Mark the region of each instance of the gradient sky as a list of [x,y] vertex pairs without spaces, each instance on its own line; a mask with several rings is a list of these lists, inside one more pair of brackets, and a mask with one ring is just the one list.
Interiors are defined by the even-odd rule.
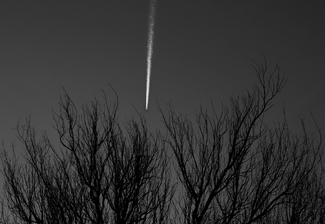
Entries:
[[281,113],[281,106],[285,105],[290,123],[299,124],[299,116],[310,119],[308,111],[312,111],[320,126],[325,130],[324,76],[325,66],[325,17],[323,1],[285,1],[281,0],[263,1],[169,0],[157,0],[149,111],[145,111],[145,100],[147,41],[149,8],[149,0],[54,0],[12,0],[0,2],[0,104],[0,136],[6,146],[14,139],[16,134],[13,129],[19,119],[31,114],[33,123],[40,132],[52,130],[52,109],[57,110],[59,97],[64,87],[77,104],[85,103],[95,95],[101,98],[101,89],[106,91],[109,98],[113,100],[109,84],[118,92],[120,103],[120,111],[119,115],[122,119],[136,116],[133,106],[145,115],[152,130],[161,125],[156,100],[163,106],[171,100],[177,111],[192,115],[200,104],[209,108],[211,99],[217,107],[221,102],[227,103],[230,96],[251,88],[255,79],[251,65],[252,61],[263,62],[262,53],[266,56],[269,68],[273,68],[277,63],[288,80],[287,86],[276,100],[277,105],[271,113],[276,121]]

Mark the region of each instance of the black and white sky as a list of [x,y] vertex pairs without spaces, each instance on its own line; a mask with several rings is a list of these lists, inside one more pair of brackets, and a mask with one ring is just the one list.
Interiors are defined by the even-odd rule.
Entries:
[[33,123],[38,130],[52,130],[52,109],[57,110],[59,98],[63,93],[63,86],[77,105],[92,100],[94,94],[100,99],[102,90],[107,92],[109,98],[114,100],[109,84],[118,92],[120,107],[119,115],[122,119],[137,116],[134,107],[148,119],[148,125],[153,129],[161,125],[160,116],[157,109],[157,101],[163,106],[170,101],[180,113],[194,114],[199,105],[210,107],[210,99],[216,105],[228,101],[229,97],[251,88],[255,80],[254,71],[251,66],[252,60],[262,63],[265,54],[270,70],[278,63],[282,71],[288,79],[287,85],[276,100],[277,105],[271,112],[275,120],[283,113],[281,108],[285,105],[289,122],[299,125],[299,117],[308,117],[310,110],[321,127],[325,130],[324,78],[325,74],[325,17],[323,1],[280,0],[264,1],[259,0],[245,1],[187,0],[157,0],[155,23],[149,110],[145,112],[145,87],[146,83],[149,0],[13,0],[0,2],[0,136],[6,146],[17,136],[13,129],[19,119],[31,114]]

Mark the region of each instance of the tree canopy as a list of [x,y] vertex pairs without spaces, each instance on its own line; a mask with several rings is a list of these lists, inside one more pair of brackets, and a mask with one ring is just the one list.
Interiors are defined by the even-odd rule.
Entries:
[[300,132],[294,134],[285,118],[270,124],[264,119],[274,105],[274,100],[285,86],[286,80],[281,74],[278,66],[269,72],[265,63],[253,65],[256,77],[256,82],[251,89],[237,96],[230,97],[229,105],[222,104],[219,111],[213,104],[210,109],[198,108],[195,121],[178,112],[169,104],[165,110],[159,105],[164,131],[150,132],[147,127],[145,117],[138,113],[138,120],[132,119],[124,123],[118,121],[118,97],[113,103],[109,102],[105,94],[102,100],[95,98],[89,103],[82,106],[80,111],[66,92],[59,101],[60,109],[53,113],[54,126],[58,136],[58,144],[54,144],[45,133],[39,139],[29,117],[24,123],[18,123],[17,128],[18,137],[23,144],[23,157],[18,157],[14,145],[12,157],[4,146],[1,151],[2,171],[4,182],[1,200],[2,210],[0,217],[0,223],[97,223],[138,224],[155,223],[176,223],[199,224],[221,223],[225,224],[274,223],[325,223],[325,191],[323,178],[324,172],[322,155],[324,150],[320,130],[315,122],[318,132],[314,135],[308,131],[303,121]]

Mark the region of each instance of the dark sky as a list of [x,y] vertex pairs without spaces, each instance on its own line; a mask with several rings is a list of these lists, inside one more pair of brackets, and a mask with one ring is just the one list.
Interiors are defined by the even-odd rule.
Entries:
[[149,111],[145,111],[146,62],[149,7],[149,0],[54,0],[16,0],[14,1],[0,1],[0,104],[0,135],[7,146],[15,137],[14,127],[19,119],[31,114],[33,123],[39,130],[51,130],[52,120],[52,109],[58,109],[58,102],[63,86],[78,105],[88,101],[95,95],[101,98],[101,88],[113,99],[109,84],[118,92],[120,103],[120,115],[122,119],[136,116],[133,106],[145,115],[151,128],[159,127],[160,121],[156,100],[163,106],[170,100],[178,111],[192,115],[200,104],[209,107],[211,99],[217,107],[220,102],[228,102],[230,96],[251,88],[255,79],[251,65],[252,61],[263,62],[262,52],[266,57],[271,70],[277,63],[288,80],[287,86],[275,101],[279,104],[271,113],[276,120],[281,113],[281,106],[285,105],[289,122],[295,124],[299,122],[299,117],[306,117],[310,120],[309,111],[313,112],[321,127],[325,130],[324,76],[325,66],[325,17],[323,1],[286,1],[280,0],[264,1],[168,0],[157,0]]

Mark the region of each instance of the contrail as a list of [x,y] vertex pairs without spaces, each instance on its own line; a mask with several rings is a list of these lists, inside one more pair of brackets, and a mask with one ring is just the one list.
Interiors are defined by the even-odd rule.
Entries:
[[150,0],[150,7],[149,26],[148,36],[147,53],[147,73],[146,92],[146,110],[148,110],[149,97],[150,83],[151,69],[151,65],[153,50],[154,31],[154,27],[155,11],[155,6],[156,0]]

